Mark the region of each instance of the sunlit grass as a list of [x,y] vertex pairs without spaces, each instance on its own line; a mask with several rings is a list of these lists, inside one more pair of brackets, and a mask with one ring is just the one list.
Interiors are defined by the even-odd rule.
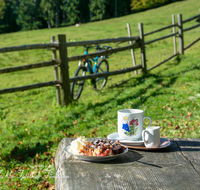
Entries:
[[[42,188],[41,184],[44,179],[53,185],[55,172],[53,159],[58,145],[62,138],[83,135],[87,137],[105,137],[109,134],[117,131],[117,110],[125,108],[136,108],[144,110],[145,115],[152,117],[152,125],[161,125],[161,137],[168,137],[199,138],[200,128],[199,108],[200,104],[200,77],[199,72],[200,66],[199,55],[200,43],[197,43],[186,51],[179,59],[175,58],[160,66],[143,76],[140,70],[137,76],[132,72],[120,75],[109,77],[106,87],[101,91],[94,91],[87,81],[79,100],[68,107],[57,106],[55,87],[48,87],[21,92],[0,95],[0,183],[7,188],[28,187],[35,189]],[[85,24],[78,27],[73,26],[60,28],[20,32],[0,35],[1,47],[15,46],[33,44],[50,43],[51,36],[56,36],[60,34],[66,34],[68,40],[73,39],[77,41],[128,36],[126,24],[130,23],[133,36],[138,36],[138,23],[142,22],[144,26],[144,33],[152,31],[171,24],[171,14],[183,13],[183,20],[198,14],[200,2],[196,0],[187,0],[178,2],[162,7],[123,17]],[[49,67],[0,75],[0,89],[32,84],[54,80],[54,67]],[[4,68],[52,60],[52,52],[48,50],[33,50],[0,54],[0,68]],[[173,39],[169,38],[146,46],[147,69],[148,69],[174,54]],[[111,71],[129,67],[133,65],[130,50],[111,55],[108,60]],[[199,28],[184,33],[185,46],[199,37]],[[70,47],[68,51],[68,57],[83,54],[84,48]],[[145,42],[169,34],[169,30],[145,37]],[[78,62],[69,62],[70,78],[74,75]],[[135,50],[136,63],[141,65],[140,49]],[[195,24],[194,20],[184,27],[188,27]],[[115,43],[110,46],[117,47]]]

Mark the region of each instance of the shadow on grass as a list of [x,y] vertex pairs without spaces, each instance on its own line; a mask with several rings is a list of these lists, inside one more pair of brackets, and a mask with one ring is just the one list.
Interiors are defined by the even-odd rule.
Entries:
[[[103,106],[107,104],[111,101],[117,101],[117,105],[123,105],[125,101],[131,100],[136,98],[141,97],[141,101],[139,103],[135,104],[134,105],[135,108],[138,108],[141,104],[145,103],[148,99],[148,98],[166,94],[166,92],[161,92],[163,89],[168,88],[173,85],[180,76],[180,74],[184,74],[194,70],[199,70],[200,68],[200,66],[196,65],[192,67],[191,67],[176,73],[171,73],[164,75],[154,74],[150,73],[144,74],[136,78],[137,77],[133,77],[125,81],[122,81],[120,84],[114,85],[108,88],[108,89],[112,89],[116,88],[120,89],[121,88],[133,88],[144,83],[147,78],[151,78],[153,79],[151,83],[143,89],[139,89],[134,95],[123,97],[125,98],[120,98],[114,99],[116,98],[109,99],[109,100],[102,103],[98,103],[90,107],[95,109],[98,106]],[[155,84],[159,84],[160,86],[160,88],[155,88],[155,90],[148,96],[143,96],[146,94],[147,90],[147,89],[151,89]],[[165,85],[164,81],[165,82],[165,78],[171,79]],[[180,59],[177,59],[176,61],[176,65],[178,65],[180,63]],[[166,68],[165,71],[167,70]],[[133,82],[130,81],[132,80]]]
[[[154,79],[151,84],[150,84],[143,89],[139,89],[134,95],[127,96],[123,98],[119,98],[115,99],[116,98],[109,99],[109,100],[102,103],[97,103],[93,106],[90,107],[95,109],[98,106],[103,106],[107,104],[111,101],[116,101],[117,103],[117,105],[123,105],[124,103],[124,102],[135,99],[139,97],[140,97],[140,102],[134,104],[134,107],[137,108],[148,100],[148,98],[160,95],[163,95],[167,93],[160,92],[162,89],[167,88],[174,84],[176,81],[178,77],[179,76],[174,76],[170,78],[170,81],[166,84],[164,84],[164,77],[158,76],[160,75],[151,74],[148,74],[137,77],[137,81],[134,81],[136,80],[132,78],[123,83],[122,84],[111,87],[110,88],[110,89],[115,88],[125,88],[123,87],[131,88],[135,87],[144,83],[146,78],[150,77]],[[161,85],[161,88],[156,88],[150,95],[146,96],[144,95],[147,93],[147,89],[151,89],[155,83]],[[131,81],[131,80],[134,80],[132,84]],[[144,96],[141,96],[142,95]]]
[[[89,109],[93,109],[94,113],[98,113],[98,118],[105,114],[105,109],[98,109],[98,107],[103,107],[110,103],[111,101],[115,102],[115,106],[119,106],[123,105],[127,101],[136,99],[141,96],[140,101],[133,105],[135,108],[139,108],[139,106],[147,101],[151,96],[156,97],[156,96],[165,94],[167,93],[162,91],[162,90],[169,87],[173,85],[179,77],[180,73],[181,74],[187,73],[193,70],[199,70],[200,66],[196,65],[195,66],[183,69],[182,71],[174,73],[170,73],[165,75],[163,75],[148,73],[131,79],[121,83],[120,85],[115,85],[108,88],[108,89],[117,88],[120,94],[124,93],[119,88],[133,88],[139,85],[144,84],[147,78],[151,78],[152,80],[147,82],[149,83],[142,89],[137,89],[133,95],[127,95],[123,97],[119,98],[120,97],[114,98],[110,98],[105,101],[101,103],[90,104],[86,106],[81,108],[81,112],[84,113]],[[36,154],[48,154],[49,149],[54,142],[50,142],[43,144],[37,143],[35,147],[32,148],[28,147],[20,148],[16,145],[11,152],[9,152],[2,156],[2,159],[5,159],[6,161],[15,160],[22,162],[26,162],[27,161],[36,159]],[[56,133],[71,127],[68,123],[61,121],[61,122],[57,119],[58,126],[54,132]],[[72,117],[77,119],[81,117],[80,110],[71,110],[71,115],[68,115],[68,118]],[[147,94],[147,89],[154,89],[148,96]],[[159,86],[155,88],[154,85],[159,83]],[[169,79],[167,84],[163,82],[166,82],[166,78]],[[71,134],[62,134],[67,137]],[[3,119],[7,113],[4,113],[4,117],[2,114]],[[67,118],[64,119],[67,121]]]
[[[31,161],[33,162],[40,163],[40,159],[38,155],[37,157],[37,152],[39,156],[39,154],[43,154],[50,157],[51,158],[52,156],[50,152],[48,152],[51,147],[51,146],[54,142],[52,141],[50,141],[46,144],[41,144],[38,142],[35,147],[31,148],[29,146],[21,148],[20,148],[17,146],[16,146],[12,149],[10,153],[3,155],[2,159],[8,162],[12,160],[13,160],[24,163],[27,161],[33,160]],[[45,159],[41,160],[44,161]]]

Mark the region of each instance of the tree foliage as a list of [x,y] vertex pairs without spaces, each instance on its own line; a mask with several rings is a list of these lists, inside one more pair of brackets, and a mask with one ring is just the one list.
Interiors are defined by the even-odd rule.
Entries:
[[42,15],[43,19],[47,22],[48,28],[51,28],[52,25],[53,27],[55,23],[54,21],[55,9],[56,5],[56,1],[52,0],[41,0],[40,6],[43,14]]
[[17,31],[21,28],[17,25],[16,21],[18,16],[17,15],[14,8],[15,8],[15,3],[17,6],[17,0],[0,0],[0,8],[1,12],[0,25],[0,33],[4,33],[12,31]]
[[6,10],[6,5],[4,0],[0,0],[0,20],[2,20],[4,16],[5,8]]
[[93,21],[102,20],[104,18],[105,14],[105,2],[106,4],[105,0],[91,0],[90,6],[91,16],[91,20]]
[[5,32],[11,32],[19,30],[19,29],[26,30],[45,28],[49,28],[63,26],[72,25],[78,23],[83,23],[123,16],[137,11],[154,7],[178,0],[122,0],[124,1],[116,0],[0,0],[0,33]]
[[78,22],[79,22],[80,18],[80,11],[79,7],[80,5],[80,1],[78,0],[68,0],[64,3],[65,11],[66,9],[66,14],[68,19],[67,20],[69,24],[74,24]]
[[41,28],[42,22],[41,24],[40,9],[40,1],[38,0],[32,1],[34,0],[20,0],[20,4],[19,2],[18,7],[16,4],[16,9],[15,9],[18,15],[17,24],[22,26],[22,29],[25,30],[37,29]]
[[151,8],[156,7],[160,5],[161,5],[174,1],[172,0],[131,0],[131,10],[138,10]]

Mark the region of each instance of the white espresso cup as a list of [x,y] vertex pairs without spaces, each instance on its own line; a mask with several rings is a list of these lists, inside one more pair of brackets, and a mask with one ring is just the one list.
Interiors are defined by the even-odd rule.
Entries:
[[156,127],[148,127],[144,130],[142,132],[142,137],[144,141],[144,144],[146,148],[155,148],[159,147],[160,143],[160,127],[158,126],[154,126]]
[[150,122],[149,126],[150,126],[152,121],[151,118],[152,117],[144,116],[143,110],[135,109],[121,109],[123,110],[118,110],[118,134],[120,138],[121,139],[132,140],[134,140],[132,141],[141,139],[142,135],[144,119],[147,118],[151,121]]

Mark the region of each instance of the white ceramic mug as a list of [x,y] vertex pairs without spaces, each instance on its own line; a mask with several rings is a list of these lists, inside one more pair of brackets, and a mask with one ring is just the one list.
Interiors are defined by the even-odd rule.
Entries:
[[148,127],[144,130],[142,132],[142,137],[144,141],[144,146],[145,144],[146,148],[155,148],[159,147],[160,143],[160,127],[158,126],[154,126],[156,127]]
[[135,109],[121,109],[123,110],[118,110],[118,134],[120,138],[121,139],[134,140],[138,140],[142,137],[143,125],[144,119],[147,118],[150,120],[150,122],[149,126],[151,125],[151,117],[145,116],[143,110]]

